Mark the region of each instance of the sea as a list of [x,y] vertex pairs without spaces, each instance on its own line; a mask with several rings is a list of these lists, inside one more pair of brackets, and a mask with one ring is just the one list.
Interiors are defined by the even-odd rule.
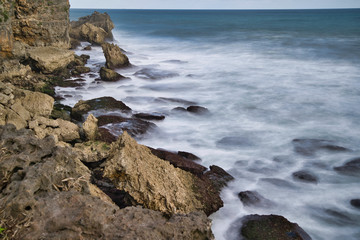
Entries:
[[[225,206],[211,216],[213,232],[217,240],[232,239],[236,233],[235,222],[247,215],[253,214],[266,215],[271,214],[280,215],[299,225],[315,240],[360,240],[360,208],[351,204],[351,200],[360,199],[360,159],[342,168],[344,164],[360,157],[360,9],[306,10],[96,10],[109,14],[115,25],[113,42],[119,45],[129,57],[132,67],[116,71],[129,78],[118,82],[97,82],[99,68],[106,63],[100,46],[93,46],[91,51],[81,51],[89,43],[84,43],[75,51],[79,54],[90,54],[88,65],[96,75],[84,74],[85,84],[82,88],[56,88],[57,94],[65,98],[62,103],[72,106],[79,101],[105,96],[111,96],[123,102],[137,112],[158,113],[167,116],[163,121],[154,121],[157,127],[137,141],[142,144],[172,151],[187,151],[199,156],[203,166],[217,165],[229,172],[235,179],[220,193]],[[238,194],[245,191],[258,192],[265,200],[254,205],[244,204]],[[196,105],[208,108],[210,114],[200,115],[172,110],[177,107],[186,107],[190,105]],[[71,21],[92,13],[94,9],[70,9]]]

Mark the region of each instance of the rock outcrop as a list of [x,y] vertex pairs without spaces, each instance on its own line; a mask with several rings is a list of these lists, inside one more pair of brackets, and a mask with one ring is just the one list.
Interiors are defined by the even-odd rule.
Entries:
[[92,15],[79,18],[78,21],[72,21],[71,24],[71,37],[78,39],[83,40],[79,34],[81,26],[88,23],[98,28],[101,28],[106,34],[103,39],[108,39],[112,40],[113,36],[112,34],[112,30],[114,27],[114,25],[110,17],[107,13],[100,13],[96,11],[92,14]]
[[69,29],[70,29],[69,18],[69,10],[70,6],[68,0],[59,0],[43,2],[35,0],[17,1],[4,0],[1,9],[2,12],[0,26],[0,56],[9,56],[13,55],[14,46],[15,42],[19,42],[21,45],[28,46],[52,46],[60,48],[67,49],[70,47]]
[[106,67],[112,69],[126,67],[130,65],[130,63],[128,57],[121,51],[120,47],[115,44],[105,43],[101,45],[106,59]]

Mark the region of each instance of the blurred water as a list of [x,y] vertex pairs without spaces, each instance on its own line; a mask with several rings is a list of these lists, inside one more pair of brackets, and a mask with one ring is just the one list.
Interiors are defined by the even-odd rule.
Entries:
[[[346,239],[351,240],[360,239],[360,211],[349,204],[351,199],[360,198],[359,176],[349,176],[340,174],[332,169],[360,155],[360,67],[360,10],[247,11],[165,11],[135,10],[107,10],[115,24],[115,42],[126,51],[134,67],[117,71],[132,79],[114,83],[93,82],[96,76],[85,76],[87,83],[82,89],[57,88],[59,95],[68,95],[63,102],[73,106],[78,100],[106,96],[110,96],[123,101],[135,111],[158,112],[166,115],[166,120],[156,123],[159,130],[143,138],[140,143],[155,147],[192,152],[202,158],[202,164],[206,166],[215,164],[229,171],[236,179],[221,193],[225,206],[212,216],[215,239],[227,239],[227,232],[231,224],[238,218],[248,214],[279,214],[298,224],[316,240]],[[304,154],[295,147],[294,139],[320,139],[352,151],[335,151],[324,148],[312,149],[310,154]],[[265,208],[243,206],[237,195],[240,191],[255,190],[275,204]],[[198,116],[190,114],[172,112],[172,108],[189,105],[176,102],[162,101],[158,98],[180,98],[208,108],[211,116]],[[96,71],[106,62],[100,47],[94,47],[90,53],[78,50],[78,54],[86,53],[92,55],[88,65]],[[306,170],[318,178],[317,184],[297,181],[291,175],[300,170]],[[144,79],[133,74],[141,69],[148,69],[168,77],[155,80]],[[72,19],[89,14],[93,10],[71,10]]]

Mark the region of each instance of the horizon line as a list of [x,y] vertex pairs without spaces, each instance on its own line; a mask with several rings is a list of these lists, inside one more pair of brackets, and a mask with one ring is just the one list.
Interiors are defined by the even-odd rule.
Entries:
[[360,7],[353,7],[333,8],[262,8],[264,9],[259,8],[255,8],[231,9],[211,8],[207,9],[197,8],[192,9],[188,8],[181,9],[179,8],[168,8],[170,9],[162,8],[84,8],[74,7],[70,7],[70,9],[77,9],[96,10],[206,10],[225,10],[229,11],[234,10],[332,10],[351,9],[360,9]]

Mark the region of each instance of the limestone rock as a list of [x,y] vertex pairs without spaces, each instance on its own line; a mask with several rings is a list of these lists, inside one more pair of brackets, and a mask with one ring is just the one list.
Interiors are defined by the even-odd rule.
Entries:
[[29,111],[32,117],[39,116],[48,117],[50,116],[53,109],[54,101],[54,99],[50,96],[42,93],[29,91],[27,90],[21,90],[21,95],[26,95],[23,97],[21,97],[21,100],[22,104],[27,111]]
[[22,77],[27,75],[31,70],[32,69],[28,66],[27,66],[20,64],[18,60],[10,60],[6,61],[3,61],[0,65],[0,81],[9,80],[16,77]]
[[[107,33],[106,38],[108,38],[112,40],[113,36],[111,31],[114,27],[114,25],[110,17],[107,13],[100,13],[96,11],[92,14],[92,15],[79,18],[78,21],[72,21],[71,24],[71,28],[74,29],[74,30],[78,28],[82,25],[86,23],[89,23],[97,27],[101,28]],[[74,32],[73,30],[71,31]]]
[[83,124],[83,128],[85,135],[88,140],[95,140],[95,139],[97,135],[98,127],[97,122],[98,124],[98,120],[91,114],[87,117],[87,119]]
[[107,143],[98,141],[87,141],[89,142],[77,143],[76,143],[73,149],[75,151],[78,153],[79,157],[82,162],[89,163],[98,162],[108,158],[110,149],[111,149],[111,145]]
[[30,60],[33,61],[33,66],[38,70],[44,73],[52,73],[58,70],[61,70],[66,68],[68,64],[70,64],[75,59],[73,51],[61,49],[53,47],[36,47],[38,48],[33,48],[28,51]]
[[79,30],[80,32],[80,38],[89,42],[92,43],[100,45],[104,42],[107,35],[107,32],[103,29],[99,27],[97,27],[90,23],[86,23],[82,25]]
[[120,47],[115,44],[105,43],[102,46],[103,51],[106,59],[106,64],[107,68],[113,69],[117,68],[126,67],[130,65],[130,63],[128,57],[121,51]]
[[126,191],[139,203],[150,209],[161,211],[168,214],[181,213],[188,213],[204,209],[202,203],[198,200],[199,196],[194,190],[195,179],[193,175],[180,169],[174,167],[167,162],[162,160],[151,154],[151,152],[147,147],[140,145],[125,132],[124,132],[114,146],[111,152],[111,156],[101,165],[104,169],[104,177],[111,179],[118,189]]
[[121,79],[124,79],[125,77],[114,71],[110,69],[103,67],[100,70],[100,78],[104,81],[117,81]]

